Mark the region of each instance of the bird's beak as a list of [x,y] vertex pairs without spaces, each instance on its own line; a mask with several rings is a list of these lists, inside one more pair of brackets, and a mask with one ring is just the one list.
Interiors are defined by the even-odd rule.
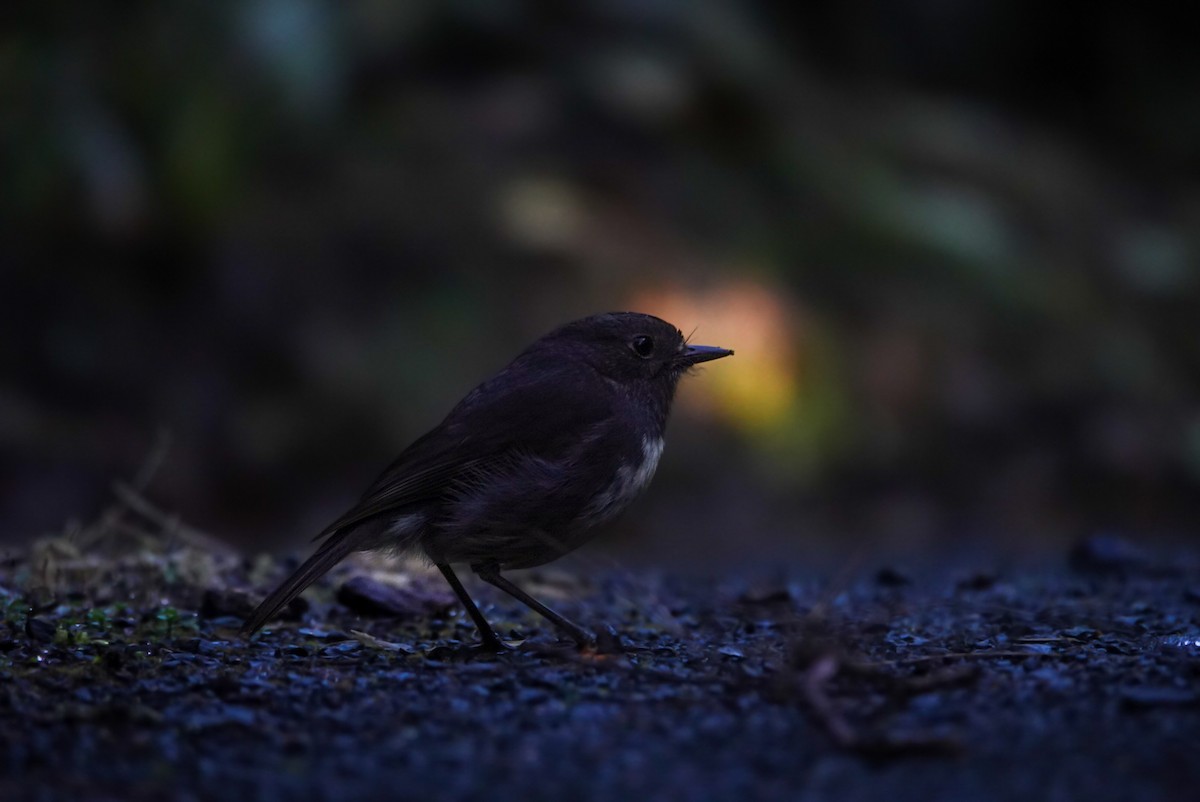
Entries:
[[688,367],[701,363],[733,355],[735,351],[718,347],[699,345],[687,345],[676,358],[677,364]]

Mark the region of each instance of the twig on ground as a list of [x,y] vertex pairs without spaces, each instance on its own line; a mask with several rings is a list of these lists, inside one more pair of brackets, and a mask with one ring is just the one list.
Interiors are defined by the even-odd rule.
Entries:
[[[85,549],[95,545],[120,529],[126,515],[131,509],[126,500],[118,493],[118,501],[104,510],[95,524],[84,528],[76,534],[75,539]],[[169,451],[172,437],[167,429],[160,429],[153,444],[133,478],[132,482],[127,485],[137,497],[144,493],[163,464]]]
[[804,701],[822,726],[838,746],[844,748],[854,748],[858,743],[859,739],[851,726],[840,713],[827,692],[828,683],[836,676],[840,669],[840,661],[833,654],[825,654],[814,661],[804,673],[801,679],[801,689]]
[[937,673],[918,680],[901,678],[876,670],[862,672],[862,666],[845,660],[830,650],[815,656],[799,678],[799,692],[804,703],[821,727],[838,747],[866,756],[883,758],[917,754],[950,754],[960,752],[963,746],[956,738],[926,733],[864,732],[856,729],[845,716],[830,693],[830,684],[841,673],[860,673],[887,680],[910,694],[922,693],[971,678],[975,672],[951,671]]
[[875,669],[886,667],[894,667],[946,660],[974,660],[1024,658],[1052,658],[1061,659],[1074,657],[1067,653],[1039,652],[1033,652],[1009,650],[985,650],[974,652],[949,652],[941,654],[926,655],[854,664],[854,668],[865,672]]
[[229,546],[211,535],[183,523],[179,515],[167,513],[150,502],[133,487],[118,481],[113,484],[113,491],[129,511],[135,512],[143,518],[158,527],[158,535],[175,539],[189,546],[216,554],[228,554],[233,553]]

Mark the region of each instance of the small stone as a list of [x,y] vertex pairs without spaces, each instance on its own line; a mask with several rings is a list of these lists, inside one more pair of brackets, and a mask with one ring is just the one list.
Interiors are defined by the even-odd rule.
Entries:
[[209,588],[204,593],[199,612],[200,616],[207,619],[228,616],[240,618],[245,618],[251,614],[255,608],[256,604],[255,600],[248,591],[242,589],[226,588]]
[[1070,566],[1078,571],[1090,573],[1121,573],[1134,572],[1146,567],[1149,559],[1143,550],[1129,541],[1116,535],[1104,533],[1087,536],[1073,548],[1069,557]]
[[792,603],[793,599],[791,588],[785,584],[776,582],[769,583],[758,583],[744,590],[738,597],[738,602],[749,605],[762,605],[766,606]]
[[908,586],[912,584],[912,579],[904,573],[893,567],[886,566],[878,570],[875,576],[875,583],[882,587],[890,587],[894,588]]
[[988,571],[977,571],[970,575],[956,581],[956,589],[961,592],[966,591],[984,591],[992,589],[996,584],[998,578],[996,574]]
[[428,592],[421,587],[401,588],[363,576],[358,576],[349,580],[338,589],[336,601],[354,612],[366,616],[395,617],[418,617],[445,610],[454,604],[454,600],[442,593]]
[[[209,619],[228,617],[245,620],[256,608],[262,597],[247,590],[236,588],[209,588],[204,593],[199,612],[200,618]],[[299,620],[309,609],[309,602],[302,597],[295,597],[275,617],[275,619],[294,621]]]
[[42,619],[34,618],[30,618],[26,621],[25,628],[26,635],[32,640],[43,643],[52,643],[56,637],[57,628],[54,624]]

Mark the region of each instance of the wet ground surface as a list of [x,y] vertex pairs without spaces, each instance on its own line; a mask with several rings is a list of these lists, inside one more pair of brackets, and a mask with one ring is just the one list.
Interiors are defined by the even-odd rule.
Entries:
[[835,593],[815,583],[680,580],[659,575],[615,574],[582,582],[555,572],[525,576],[525,587],[583,623],[609,622],[604,654],[561,645],[540,619],[472,583],[501,634],[523,641],[499,656],[475,652],[473,631],[442,586],[426,574],[369,575],[349,567],[318,588],[314,603],[247,642],[235,634],[242,614],[282,569],[263,561],[251,564],[188,547],[123,549],[102,559],[60,542],[10,560],[0,570],[0,800],[264,799],[539,799],[1194,800],[1200,795],[1200,570],[1185,558],[1147,564],[1104,545],[1060,569],[1028,574],[982,574],[915,581],[890,570]]

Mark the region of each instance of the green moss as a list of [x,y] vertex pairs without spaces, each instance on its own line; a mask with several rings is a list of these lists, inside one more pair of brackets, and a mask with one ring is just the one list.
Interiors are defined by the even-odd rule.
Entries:
[[154,641],[169,640],[181,635],[191,636],[197,633],[199,627],[197,614],[193,613],[181,613],[175,606],[165,605],[158,608],[150,619],[139,628],[138,633],[140,637]]
[[0,609],[0,615],[5,622],[9,622],[20,627],[24,626],[28,613],[28,604],[22,597],[18,596],[7,601]]

